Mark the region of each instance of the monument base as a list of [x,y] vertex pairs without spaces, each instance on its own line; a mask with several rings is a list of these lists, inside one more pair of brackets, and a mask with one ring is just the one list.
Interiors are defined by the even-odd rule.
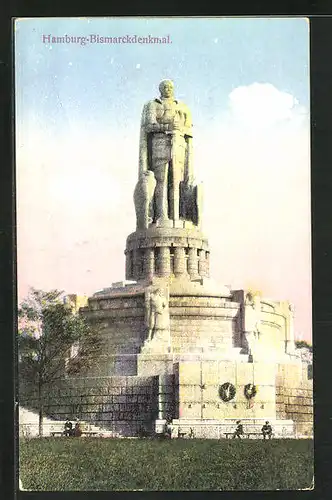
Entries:
[[[154,402],[145,427],[151,430],[156,419],[168,418],[181,427],[194,421],[198,435],[218,437],[218,432],[232,432],[227,422],[232,426],[237,419],[252,425],[269,420],[274,423],[279,436],[279,422],[284,422],[287,429],[284,434],[290,436],[290,421],[295,423],[296,435],[312,436],[312,380],[307,366],[299,359],[287,352],[289,343],[285,339],[289,310],[287,304],[261,300],[260,334],[254,355],[250,357],[244,329],[245,309],[252,306],[245,304],[245,290],[232,291],[205,278],[193,280],[171,276],[118,284],[96,294],[88,299],[88,307],[82,308],[81,313],[92,323],[96,321],[102,325],[105,348],[100,362],[96,363],[96,371],[91,376],[111,377],[116,376],[129,377],[133,381],[142,377],[159,380],[153,391]],[[159,328],[154,329],[149,340],[149,314],[151,310],[151,291],[160,291],[164,292],[168,329],[158,320]],[[228,399],[220,393],[222,386],[233,387],[234,395]],[[132,405],[130,398],[123,395],[124,411]],[[254,387],[255,394],[247,394],[248,389]],[[139,429],[139,424],[126,427],[133,429]]]

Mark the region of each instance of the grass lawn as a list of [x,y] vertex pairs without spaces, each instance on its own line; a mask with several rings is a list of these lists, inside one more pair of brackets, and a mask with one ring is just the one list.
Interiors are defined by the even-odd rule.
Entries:
[[172,440],[131,439],[83,438],[59,438],[25,439],[20,440],[20,475],[24,488],[32,490],[161,490],[255,490],[298,489],[310,487],[313,476],[313,440],[273,440],[264,442],[260,440]]

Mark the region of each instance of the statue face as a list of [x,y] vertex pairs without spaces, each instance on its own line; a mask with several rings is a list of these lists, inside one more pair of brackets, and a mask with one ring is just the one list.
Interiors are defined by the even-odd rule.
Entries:
[[172,97],[174,94],[174,85],[172,81],[170,80],[165,80],[160,83],[159,88],[161,96],[161,97],[168,98]]

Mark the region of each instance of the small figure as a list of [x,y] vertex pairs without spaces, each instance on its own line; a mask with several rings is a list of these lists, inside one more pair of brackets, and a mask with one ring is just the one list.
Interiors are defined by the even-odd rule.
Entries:
[[243,429],[243,425],[242,425],[240,420],[239,420],[236,422],[237,426],[233,434],[233,438],[234,440],[237,436],[240,440],[242,435],[244,434]]
[[272,436],[272,427],[269,423],[269,421],[266,421],[261,430],[263,435],[263,439],[266,440],[266,437],[267,435],[270,440]]
[[63,435],[67,437],[70,436],[72,436],[73,429],[72,428],[72,421],[71,423],[67,417],[65,422]]
[[259,348],[259,343],[261,336],[261,304],[260,295],[252,292],[247,292],[245,300],[245,322],[244,335],[247,345],[249,355],[251,359],[255,359],[257,352],[257,348]]
[[192,427],[190,427],[190,431],[188,435],[189,438],[192,439],[194,438],[194,431]]
[[175,437],[175,433],[176,429],[174,425],[171,422],[168,427],[169,431],[169,438],[172,439]]
[[181,428],[179,426],[178,430],[178,434],[177,437],[179,438],[183,438],[187,435],[186,434],[185,432],[181,432]]
[[169,439],[173,436],[170,435],[172,434],[171,421],[167,419],[164,425],[164,430],[163,435],[164,433],[164,437]]
[[167,330],[169,326],[168,300],[163,291],[164,290],[158,289],[151,292],[148,303],[148,341],[151,341],[156,332],[160,330]]
[[80,423],[78,421],[75,425],[74,432],[74,436],[76,437],[80,437],[82,435],[82,431],[80,427]]
[[144,426],[142,425],[139,426],[138,434],[140,438],[145,438],[149,435],[148,434]]

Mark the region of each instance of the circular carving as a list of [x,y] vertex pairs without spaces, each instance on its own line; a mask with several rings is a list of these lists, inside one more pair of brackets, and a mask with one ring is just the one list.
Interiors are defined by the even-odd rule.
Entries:
[[257,393],[257,389],[256,385],[249,383],[250,384],[246,384],[244,388],[244,394],[245,396],[248,400],[254,397]]
[[219,387],[219,395],[222,400],[226,402],[227,402],[231,400],[235,397],[236,391],[235,386],[232,384],[228,382],[226,382]]

